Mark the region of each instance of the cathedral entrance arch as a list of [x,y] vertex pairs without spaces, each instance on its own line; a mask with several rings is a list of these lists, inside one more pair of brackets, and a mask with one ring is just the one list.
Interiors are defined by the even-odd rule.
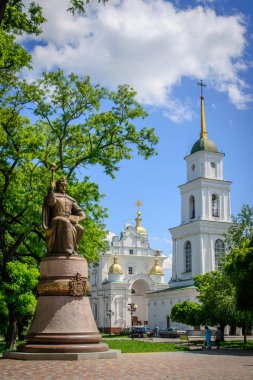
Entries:
[[136,279],[132,284],[131,288],[132,302],[136,304],[137,305],[137,309],[134,313],[132,317],[132,321],[133,325],[137,326],[140,325],[147,325],[148,323],[148,301],[145,297],[146,292],[151,291],[151,287],[149,283],[150,282],[143,279]]

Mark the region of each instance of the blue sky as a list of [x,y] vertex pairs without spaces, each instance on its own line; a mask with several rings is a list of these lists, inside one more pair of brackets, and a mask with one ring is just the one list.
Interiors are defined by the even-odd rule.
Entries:
[[[94,83],[99,83],[113,89],[120,83],[128,83],[137,90],[139,100],[150,114],[145,121],[138,122],[140,126],[146,125],[154,128],[160,140],[157,149],[158,155],[146,161],[136,155],[132,161],[122,162],[120,171],[114,181],[104,175],[100,168],[94,168],[88,173],[93,181],[99,183],[101,192],[105,194],[103,204],[109,211],[107,226],[112,233],[119,234],[126,223],[135,224],[136,204],[138,196],[143,203],[142,212],[143,224],[147,229],[152,247],[161,249],[168,257],[166,268],[170,268],[172,243],[168,228],[180,225],[180,195],[178,186],[186,181],[186,166],[183,158],[189,153],[194,142],[199,138],[200,122],[199,101],[200,91],[196,83],[203,78],[207,84],[205,91],[205,106],[208,135],[216,144],[219,150],[225,153],[224,164],[224,179],[232,181],[231,196],[232,214],[236,215],[244,203],[252,205],[253,184],[252,173],[252,122],[253,118],[252,103],[252,82],[253,2],[233,0],[176,0],[172,1],[154,0],[109,0],[106,6],[93,4],[88,10],[86,17],[73,17],[65,12],[68,0],[37,1],[42,4],[48,21],[41,36],[34,39],[22,37],[22,43],[30,45],[35,69],[25,75],[29,78],[37,77],[43,71],[60,67],[67,73],[73,71],[81,75],[90,75]],[[167,271],[166,277],[167,281],[171,272]]]

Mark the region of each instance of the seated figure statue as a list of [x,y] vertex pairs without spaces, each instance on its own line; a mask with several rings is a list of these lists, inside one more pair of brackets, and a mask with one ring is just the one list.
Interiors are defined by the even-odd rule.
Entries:
[[67,182],[65,178],[61,178],[56,183],[56,193],[54,190],[54,181],[51,182],[48,193],[44,200],[43,211],[43,227],[45,231],[48,254],[66,254],[68,255],[77,254],[77,246],[83,234],[84,230],[82,226],[78,224],[78,222],[85,219],[85,213],[73,198],[66,194],[66,190]]

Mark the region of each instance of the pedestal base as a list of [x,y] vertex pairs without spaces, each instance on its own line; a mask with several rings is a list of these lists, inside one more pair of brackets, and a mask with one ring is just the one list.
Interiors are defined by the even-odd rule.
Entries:
[[50,256],[43,259],[40,267],[41,277],[37,288],[39,295],[35,315],[26,338],[27,343],[23,344],[18,347],[18,352],[11,354],[13,355],[34,354],[48,354],[52,355],[59,354],[70,354],[75,353],[79,355],[82,353],[100,353],[109,351],[108,345],[104,343],[100,343],[101,337],[97,328],[92,312],[87,292],[88,286],[87,277],[88,277],[86,260],[80,256]]
[[66,342],[60,344],[58,343],[53,344],[53,343],[33,343],[29,342],[18,346],[18,352],[35,353],[84,353],[105,352],[109,350],[109,349],[107,344],[100,343],[94,344],[81,344],[83,343],[75,344],[69,344]]
[[76,352],[77,353],[39,353],[17,352],[3,352],[3,359],[24,360],[67,360],[71,361],[78,360],[89,360],[106,359],[110,359],[117,358],[121,354],[121,350],[109,350],[105,352],[80,353]]

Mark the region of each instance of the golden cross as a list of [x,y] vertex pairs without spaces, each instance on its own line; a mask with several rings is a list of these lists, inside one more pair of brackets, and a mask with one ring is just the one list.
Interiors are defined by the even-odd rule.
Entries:
[[141,203],[139,199],[138,199],[136,203],[135,203],[138,208],[138,212],[140,212],[140,207],[144,204]]

